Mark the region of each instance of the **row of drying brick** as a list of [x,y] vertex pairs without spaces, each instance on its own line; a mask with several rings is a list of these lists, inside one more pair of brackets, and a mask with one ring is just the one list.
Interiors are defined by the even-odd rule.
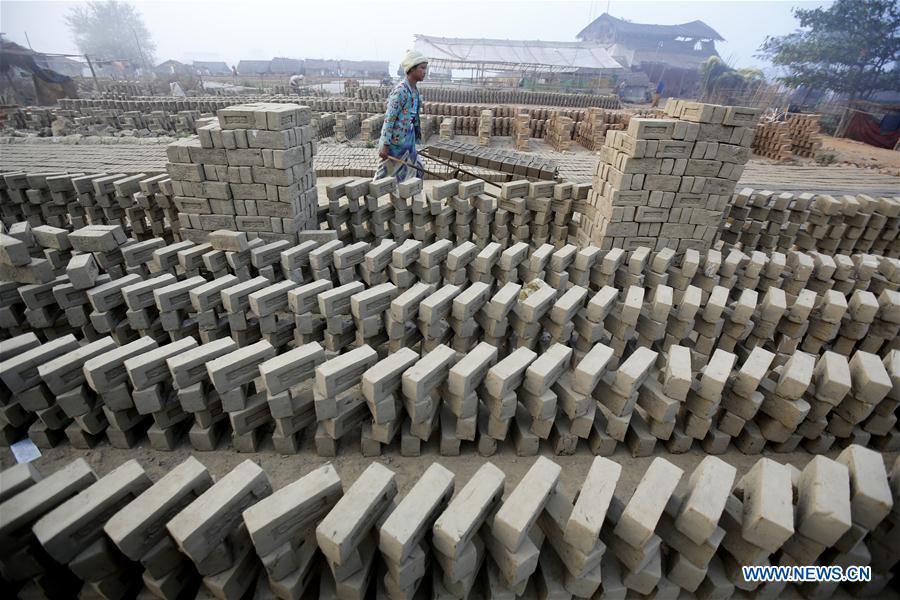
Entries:
[[871,253],[894,257],[900,256],[900,197],[893,198],[887,197],[876,198],[863,194],[841,196],[781,193],[746,188],[735,194],[727,208],[720,239],[729,247],[733,246],[745,250],[786,251],[792,248],[829,254]]
[[[374,462],[351,485],[327,464],[276,491],[260,466],[246,460],[216,482],[200,462],[190,457],[154,483],[136,460],[129,461],[100,478],[81,458],[46,477],[29,464],[3,471],[0,567],[13,589],[55,597],[62,590],[83,588],[104,598],[132,597],[141,590],[162,599],[208,594],[226,600],[244,597],[294,599],[316,594],[322,598],[414,598],[419,591],[435,598],[511,597],[537,593],[539,597],[625,598],[633,593],[669,598],[692,592],[703,598],[727,598],[737,591],[773,599],[785,591],[787,583],[747,581],[741,566],[869,567],[870,579],[847,584],[846,591],[864,595],[878,594],[893,578],[890,570],[900,557],[896,529],[900,524],[900,461],[887,473],[881,454],[851,445],[833,460],[819,455],[801,469],[762,457],[738,480],[736,468],[714,457],[704,458],[690,475],[661,457],[653,461],[631,494],[619,481],[623,467],[604,458],[596,458],[574,498],[560,485],[561,465],[540,457],[515,484],[497,467],[487,462],[455,494],[455,475],[439,464],[430,465],[401,499],[394,472]],[[840,581],[796,584],[804,597],[827,598],[839,589]]]
[[[375,455],[399,437],[403,454],[415,454],[439,431],[441,453],[458,455],[463,441],[476,441],[479,452],[489,456],[509,437],[520,455],[536,454],[543,439],[559,454],[572,453],[583,438],[595,453],[610,454],[624,441],[635,455],[649,455],[661,439],[671,452],[687,452],[697,439],[709,453],[723,453],[732,441],[745,453],[759,453],[766,446],[784,453],[800,445],[822,452],[836,443],[870,443],[886,450],[897,446],[896,410],[900,400],[900,350],[887,351],[884,358],[859,349],[849,357],[828,350],[818,358],[803,351],[775,354],[758,345],[710,351],[710,356],[683,345],[631,347],[615,334],[610,345],[584,337],[574,349],[555,339],[540,344],[541,355],[526,346],[506,348],[503,343],[469,340],[461,351],[427,338],[418,353],[408,339],[366,334],[368,320],[416,321],[426,335],[437,319],[453,314],[464,324],[475,294],[448,296],[448,286],[431,295],[416,286],[398,297],[391,283],[365,290],[352,284],[331,289],[317,284],[263,287],[252,293],[244,283],[225,288],[198,278],[152,288],[139,281],[110,295],[92,293],[90,303],[113,302],[120,295],[141,314],[154,302],[161,316],[187,302],[205,306],[245,304],[264,318],[272,300],[291,305],[298,323],[322,310],[322,320],[347,320],[357,325],[355,349],[325,347],[312,335],[241,337],[218,336],[199,345],[189,331],[170,326],[166,339],[149,329],[130,336],[99,337],[81,345],[71,333],[42,344],[32,332],[8,340],[0,369],[6,395],[3,406],[4,433],[9,443],[26,432],[42,446],[54,446],[65,434],[77,447],[92,447],[104,434],[114,446],[132,447],[146,432],[154,448],[172,450],[186,432],[197,450],[213,450],[229,428],[236,450],[255,450],[274,424],[273,443],[279,452],[297,452],[305,430],[316,425],[316,449],[322,455],[335,455],[339,439],[361,437],[363,454]],[[583,296],[575,287],[554,302],[556,291],[545,284],[517,302],[518,285],[508,284],[490,299],[482,293],[476,320],[486,324],[509,317],[526,327],[539,324],[537,313],[549,313],[548,323],[562,328]],[[616,291],[608,286],[597,293],[581,314],[595,328],[613,330],[641,312],[634,287],[612,314]],[[714,294],[694,323],[724,310]],[[647,305],[647,311],[665,309],[658,296]]]
[[[77,254],[26,286],[8,282],[3,286],[9,302],[0,312],[4,328],[12,332],[43,328],[50,337],[89,325],[81,334],[92,340],[97,332],[123,336],[152,329],[154,337],[193,334],[205,342],[229,334],[244,345],[265,336],[278,348],[288,341],[323,341],[330,352],[366,342],[375,347],[394,339],[393,349],[423,341],[426,351],[443,342],[464,353],[482,339],[499,346],[536,348],[548,338],[585,352],[598,340],[614,346],[618,357],[629,343],[666,349],[673,343],[689,345],[701,361],[715,350],[766,345],[784,357],[799,349],[818,355],[826,347],[849,356],[857,349],[883,354],[898,337],[897,292],[900,276],[896,259],[862,255],[846,256],[796,252],[782,253],[686,252],[679,264],[671,249],[654,253],[645,248],[631,252],[545,245],[532,250],[523,241],[504,250],[495,242],[479,250],[471,241],[455,247],[445,240],[426,245],[413,239],[399,244],[387,238],[379,244],[306,241],[292,248],[287,241],[264,243],[239,232],[215,231],[209,244],[167,243],[159,238],[133,243],[118,228],[86,227],[71,234],[44,226],[32,230],[25,224],[3,237],[0,265],[12,269],[33,259],[35,246],[67,256],[73,243]],[[350,313],[350,298],[364,291],[389,303],[400,297],[410,306],[399,321],[377,311],[355,320]],[[156,306],[150,294],[141,303],[122,294],[123,288],[151,291],[168,285],[183,292],[178,306]],[[479,318],[483,306],[495,295],[512,299],[505,313]],[[536,292],[532,316],[523,320],[514,309],[517,294],[524,298]],[[212,299],[197,308],[186,295],[194,288]],[[325,293],[339,309],[319,313],[318,296]],[[433,315],[420,323],[417,303],[427,299]],[[240,301],[226,301],[221,291],[234,287]],[[102,310],[91,304],[93,294],[102,298]],[[253,308],[248,301],[251,293],[261,298]]]
[[326,186],[327,205],[320,208],[319,222],[336,231],[339,238],[352,241],[379,241],[389,237],[399,242],[412,239],[428,243],[447,240],[459,244],[472,241],[479,249],[495,242],[504,248],[520,242],[537,246],[549,242],[561,247],[568,241],[573,213],[584,200],[589,186],[564,183],[515,181],[500,184],[500,195],[486,193],[484,182],[480,180],[462,181],[452,179],[436,184],[423,193],[423,181],[415,177],[399,184],[392,178],[376,180],[345,178]]
[[[11,172],[0,175],[0,218],[6,227],[12,231],[45,225],[51,228],[67,230],[77,229],[90,225],[105,225],[121,227],[139,240],[155,237],[173,238],[178,236],[178,210],[172,201],[173,195],[172,182],[166,174],[146,175],[63,173],[35,173]],[[43,272],[51,264],[54,269],[59,266],[59,259],[51,252],[48,256],[40,257],[29,267]],[[14,279],[12,275],[4,273],[2,279]],[[6,263],[10,266],[21,267],[30,265]],[[57,250],[52,247],[44,249]]]

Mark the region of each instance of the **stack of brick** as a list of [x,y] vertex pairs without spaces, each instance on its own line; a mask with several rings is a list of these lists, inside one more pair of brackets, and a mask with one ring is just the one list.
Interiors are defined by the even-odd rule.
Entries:
[[607,131],[611,129],[623,129],[627,124],[627,120],[631,117],[628,113],[597,108],[590,108],[584,120],[578,123],[575,132],[575,140],[581,145],[591,151],[599,151],[604,143]]
[[101,596],[108,597],[120,597],[133,593],[142,582],[135,576],[134,565],[114,547],[110,544],[104,532],[104,527],[111,512],[132,501],[151,485],[151,481],[137,461],[129,460],[41,517],[31,528],[35,537],[50,557],[61,565],[67,565],[75,575]]
[[529,148],[529,139],[531,136],[530,120],[529,113],[519,111],[514,118],[512,131],[509,133],[513,137],[514,147],[516,151],[527,151]]
[[212,485],[212,478],[205,467],[193,457],[189,457],[109,518],[102,529],[118,550],[130,561],[139,562],[144,569],[142,577],[143,583],[154,596],[161,598],[175,597],[182,593],[196,593],[200,583],[199,575],[189,559],[178,552],[165,527],[166,523],[171,517],[192,502]]
[[[432,584],[435,592],[458,598],[468,597],[478,580],[486,554],[485,542],[480,530],[493,512],[503,493],[505,474],[491,463],[481,466],[451,501],[434,523],[432,542],[435,559],[432,564]],[[488,579],[492,570],[496,578],[496,569],[491,569],[488,563]],[[486,527],[484,536],[491,535]]]
[[[465,598],[478,586],[495,598],[530,589],[549,597],[625,596],[627,591],[671,597],[682,591],[706,597],[729,597],[737,591],[768,597],[794,592],[786,582],[757,583],[745,580],[741,566],[872,566],[871,581],[845,583],[846,592],[879,594],[890,582],[896,551],[898,461],[888,474],[881,454],[851,443],[834,460],[818,455],[802,469],[762,457],[733,487],[735,468],[712,456],[702,460],[682,486],[683,471],[660,457],[653,461],[627,501],[619,464],[596,457],[573,502],[560,484],[561,466],[538,457],[501,503],[506,475],[491,463],[484,464],[453,498],[454,474],[437,464],[428,468],[398,505],[394,473],[373,463],[343,494],[339,474],[327,464],[273,493],[264,470],[247,460],[214,484],[205,467],[190,457],[153,484],[137,461],[128,461],[99,480],[81,458],[45,478],[32,466],[19,465],[0,472],[0,507],[4,515],[0,535],[5,580],[13,593],[64,596],[75,590],[114,598],[132,594],[143,585],[157,598],[197,595],[200,583],[217,598],[242,597],[251,590],[287,599],[313,594],[330,597],[411,597],[430,583],[441,597]],[[808,596],[827,597],[838,591],[839,582],[795,583],[796,591]],[[327,563],[319,578],[320,550]]]
[[334,132],[334,137],[337,142],[348,142],[359,134],[361,129],[361,116],[357,113],[339,113],[335,115]]
[[268,586],[275,596],[286,600],[302,597],[311,586],[315,586],[314,576],[319,558],[315,529],[325,516],[333,510],[343,493],[340,477],[331,465],[325,465],[311,472],[256,503],[243,511],[243,520],[255,551],[265,568],[266,582],[260,575],[259,586]]
[[609,371],[600,379],[593,392],[593,396],[597,401],[597,412],[595,416],[595,427],[613,439],[621,442],[625,441],[632,415],[638,399],[640,388],[651,373],[651,368],[656,360],[658,353],[646,348],[639,348],[620,364],[614,358]]
[[626,502],[618,496],[613,495],[607,515],[607,523],[601,531],[601,538],[611,553],[622,565],[621,583],[627,588],[642,594],[650,594],[658,586],[662,592],[668,585],[662,571],[662,556],[661,535],[670,532],[665,514],[671,498],[683,474],[682,470],[662,458],[656,458],[647,470],[630,499]]
[[384,114],[379,115],[375,115],[362,120],[361,125],[361,140],[365,142],[378,142],[380,138],[383,122],[384,124]]
[[800,249],[807,250],[815,249],[830,254],[835,254],[840,250],[847,253],[858,252],[873,253],[896,257],[898,253],[897,240],[900,235],[900,202],[893,198],[874,199],[869,196],[861,194],[855,197],[847,195],[836,198],[828,195],[816,195],[811,201],[805,227],[797,233],[795,243]]
[[489,110],[482,110],[478,122],[478,142],[480,146],[489,146],[493,125],[493,111]]
[[787,128],[791,144],[791,149],[794,154],[809,158],[817,158],[822,145],[822,139],[820,133],[820,115],[810,114],[788,113],[786,117]]
[[193,414],[194,422],[188,434],[191,445],[196,451],[210,451],[215,450],[228,427],[227,419],[228,415],[223,409],[223,404],[216,389],[212,384],[205,364],[238,350],[237,344],[228,336],[201,345],[186,352],[167,358],[166,362],[172,377],[172,385],[183,411]]
[[627,130],[608,134],[594,177],[594,185],[588,203],[586,217],[580,227],[579,242],[592,241],[606,251],[614,246],[629,249],[644,245],[658,250],[666,246],[681,253],[690,248],[702,250],[710,247],[717,236],[724,210],[748,159],[753,126],[758,114],[757,109],[711,105],[670,100],[666,108],[668,119],[632,118]]
[[721,404],[716,419],[715,426],[718,431],[730,436],[739,450],[746,454],[755,454],[761,451],[766,441],[754,420],[764,400],[763,394],[759,389],[775,358],[774,354],[760,347],[756,347],[749,353],[738,370],[732,373],[721,399]]
[[727,597],[734,589],[727,576],[728,570],[717,552],[726,532],[719,524],[727,507],[736,473],[734,467],[712,456],[708,456],[695,468],[688,481],[687,489],[683,494],[678,492],[673,493],[660,520],[659,536],[668,547],[668,570],[664,577],[670,584],[689,592]]
[[0,365],[0,374],[4,387],[4,436],[14,442],[25,432],[40,447],[48,448],[56,445],[65,437],[65,430],[72,421],[61,406],[57,397],[44,382],[39,372],[40,366],[78,348],[79,343],[71,333],[41,344],[35,336],[26,334],[14,338]]
[[545,138],[550,145],[557,151],[562,152],[568,150],[571,144],[573,136],[574,122],[571,118],[561,115],[557,112],[553,112],[545,128]]
[[[898,526],[900,526],[900,460],[895,459],[889,475],[889,491],[893,499],[890,512],[872,531],[865,541],[872,558],[871,566],[873,570],[871,583],[861,583],[854,587],[854,592],[860,591],[877,594],[889,584],[892,578],[891,569],[900,559],[897,540]],[[854,519],[859,518],[854,515]]]
[[166,528],[178,551],[189,558],[197,571],[203,578],[203,585],[214,595],[221,598],[241,597],[255,583],[262,566],[242,517],[244,510],[271,494],[272,489],[266,474],[258,465],[248,460],[241,463],[201,494],[166,523]]
[[431,553],[430,532],[440,514],[445,510],[453,494],[454,474],[435,462],[423,474],[391,513],[378,527],[378,545],[383,561],[383,566],[379,571],[377,586],[384,589],[390,598],[413,598],[427,576]]
[[262,436],[272,421],[263,381],[260,377],[260,365],[276,355],[276,350],[269,342],[262,340],[207,361],[206,366],[210,381],[218,394],[222,410],[227,413],[231,426],[233,448],[239,452],[256,452]]
[[788,124],[783,121],[773,121],[767,120],[758,122],[755,127],[751,146],[754,154],[782,162],[791,162],[793,158],[792,142]]
[[315,534],[318,546],[324,556],[328,568],[321,569],[319,596],[335,596],[341,598],[365,598],[375,576],[378,545],[378,522],[395,510],[394,499],[398,491],[394,473],[379,463],[374,463],[365,470],[316,527]]
[[[666,352],[664,365],[659,369],[651,372],[639,390],[635,408],[641,424],[653,438],[666,442],[671,439],[673,448],[683,444],[681,431],[675,433],[680,410],[687,398],[692,380],[689,351],[685,346],[671,345]],[[652,450],[656,443],[637,429],[625,437],[632,453],[646,453],[648,448]]]
[[320,455],[332,456],[336,454],[338,441],[349,432],[361,426],[369,414],[368,407],[359,387],[362,375],[378,361],[378,355],[370,346],[362,346],[326,361],[315,367],[314,406],[318,427],[316,434],[316,446]]
[[[77,459],[48,476],[43,476],[38,472],[23,472],[14,468],[4,470],[0,476],[3,483],[0,508],[5,516],[0,527],[0,557],[4,564],[4,577],[13,589],[18,589],[24,593],[42,594],[51,597],[67,595],[79,587],[79,579],[70,569],[57,563],[47,556],[32,528],[38,520],[96,482],[98,477],[84,459]],[[12,484],[7,488],[7,481]]]
[[245,231],[250,238],[260,238],[267,242],[283,240],[296,244],[298,231],[316,228],[317,201],[313,163],[315,149],[309,108],[289,105],[259,103],[235,106],[220,110],[218,122],[198,128],[199,137],[180,140],[167,147],[168,169],[175,195],[174,203],[179,210],[181,237],[200,243],[207,242],[210,232],[222,229]]
[[441,139],[452,139],[454,135],[455,129],[455,123],[456,119],[452,117],[442,118],[439,128],[439,134]]
[[[452,349],[442,344],[438,344],[415,362],[409,359],[413,364],[401,374],[401,401],[408,419],[403,422],[401,433],[401,442],[407,454],[418,455],[421,442],[427,443],[433,434],[442,424],[441,414],[442,392],[447,381],[450,370],[457,361],[457,355]],[[447,430],[454,424],[446,420]]]

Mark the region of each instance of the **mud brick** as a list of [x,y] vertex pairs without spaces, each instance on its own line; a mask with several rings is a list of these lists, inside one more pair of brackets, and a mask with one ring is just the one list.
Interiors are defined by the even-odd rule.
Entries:
[[153,238],[153,239],[137,242],[121,247],[121,252],[126,266],[131,267],[141,266],[148,263],[152,260],[153,254],[156,250],[165,246],[165,241],[160,238]]
[[427,325],[432,325],[443,319],[445,319],[450,315],[452,308],[454,299],[460,294],[461,290],[460,286],[450,285],[445,285],[419,302],[418,319]]
[[165,524],[167,529],[177,544],[180,550],[197,563],[209,557],[214,551],[241,522],[241,515],[244,510],[271,493],[271,486],[265,473],[260,467],[248,459],[236,467]]
[[596,343],[582,358],[572,371],[571,387],[574,392],[586,395],[591,395],[603,376],[613,356],[613,349],[601,343]]
[[572,349],[557,343],[549,348],[529,365],[525,372],[522,389],[537,396],[546,392],[556,382],[566,369],[571,357]]
[[391,503],[397,492],[397,488],[393,472],[378,463],[373,463],[359,477],[340,499],[333,508],[316,527],[316,538],[320,548],[330,562],[342,565],[348,561],[353,553],[369,535],[378,520]]
[[255,584],[261,564],[245,531],[241,530],[232,536],[234,541],[230,541],[231,549],[231,557],[227,564],[223,562],[224,570],[213,568],[209,569],[203,579],[203,585],[218,598],[240,598]]
[[447,380],[447,389],[451,395],[461,398],[466,398],[473,394],[481,383],[488,370],[497,362],[497,348],[482,341],[449,369]]
[[540,280],[534,280],[523,288],[522,292],[525,296],[520,295],[519,300],[515,305],[513,309],[514,313],[523,320],[527,322],[537,322],[546,312],[550,310],[556,299],[556,289]]
[[0,503],[32,486],[43,479],[43,476],[32,463],[22,463],[7,468],[0,472]]
[[890,392],[892,388],[891,378],[878,356],[868,352],[857,351],[850,360],[849,364],[852,382],[852,393],[855,399],[868,404],[876,404],[882,401]]
[[731,389],[735,393],[741,396],[748,397],[756,391],[761,381],[765,378],[770,366],[775,358],[774,354],[760,347],[756,347],[751,352],[734,376]]
[[353,317],[359,319],[363,319],[374,316],[378,316],[388,310],[393,300],[397,297],[398,291],[397,287],[391,283],[384,283],[352,295],[350,299],[350,307]]
[[568,572],[575,578],[582,578],[586,576],[598,566],[607,547],[598,537],[588,552],[583,552],[566,542],[564,532],[568,521],[573,509],[571,502],[558,491],[549,496],[544,510],[539,519],[539,525],[549,544],[565,565]]
[[651,537],[661,514],[682,475],[682,470],[661,458],[657,458],[651,464],[622,513],[614,530],[614,534],[633,547],[642,547]]
[[118,249],[120,245],[124,244],[127,238],[121,227],[117,225],[91,225],[87,227],[81,228],[69,233],[68,238],[74,250],[81,252],[105,252]]
[[6,555],[23,542],[31,534],[31,525],[41,517],[91,485],[98,479],[84,459],[77,459],[0,504],[4,517],[0,525],[0,539],[3,549],[0,554]]
[[69,390],[79,387],[84,381],[83,365],[87,360],[117,348],[115,343],[111,337],[104,337],[48,361],[38,367],[38,372],[41,378],[50,390],[58,396]]
[[121,292],[126,304],[130,310],[135,311],[147,308],[156,307],[155,290],[177,283],[177,279],[173,274],[165,273],[147,280],[137,282],[122,288]]
[[539,457],[507,498],[494,516],[491,523],[491,535],[499,541],[510,552],[516,553],[526,541],[529,531],[543,509],[548,497],[553,491],[561,473],[561,467],[549,460]]
[[86,382],[98,393],[106,393],[111,392],[118,386],[128,381],[128,373],[124,363],[130,358],[141,355],[158,347],[155,340],[147,336],[134,341],[89,359],[84,363],[83,370]]
[[308,284],[302,285],[293,289],[288,292],[288,305],[295,314],[302,314],[310,312],[318,312],[318,295],[333,288],[333,283],[329,280],[318,280]]
[[278,312],[285,312],[288,308],[288,295],[289,291],[298,287],[298,284],[290,280],[286,280],[252,292],[248,297],[249,307],[258,317],[263,317],[271,315]]
[[197,276],[162,287],[154,289],[153,293],[157,307],[160,311],[165,312],[187,309],[191,307],[191,303],[190,290],[206,283],[206,280],[202,276]]
[[291,350],[281,355],[272,358],[261,364],[259,368],[260,375],[265,383],[267,392],[271,396],[279,394],[308,379],[314,377],[316,367],[325,361],[325,352],[318,343],[314,342]]
[[433,464],[425,472],[410,491],[387,518],[379,529],[379,548],[389,562],[402,563],[408,559],[430,530],[440,511],[444,509],[453,493],[453,474],[438,464]]
[[482,466],[469,481],[451,501],[447,508],[436,521],[433,528],[433,543],[436,551],[452,559],[459,559],[464,553],[480,527],[502,494],[505,475],[493,465],[489,463]]
[[847,466],[820,455],[815,457],[802,471],[798,484],[797,520],[798,524],[797,532],[810,539],[826,546],[832,546],[851,526],[851,506],[849,472]]
[[578,496],[573,509],[566,522],[564,530],[564,541],[583,553],[588,554],[595,549],[600,538],[600,533],[621,472],[621,465],[601,457],[596,457],[593,461]]
[[860,525],[867,530],[873,531],[884,518],[890,513],[893,503],[887,476],[882,458],[877,452],[856,444],[851,444],[840,453],[836,460],[848,467],[850,478],[852,519],[854,523]]
[[327,361],[318,366],[315,373],[316,383],[315,381],[316,391],[323,397],[332,398],[338,394],[358,384],[360,378],[365,371],[377,362],[377,353],[370,347],[365,345]]
[[742,537],[747,541],[771,553],[776,551],[794,532],[794,514],[792,500],[791,472],[787,467],[766,458],[761,458],[741,480],[739,484],[743,491]]
[[250,434],[271,421],[271,415],[269,411],[269,407],[264,394],[259,393],[247,399],[245,407],[239,410],[229,411],[229,418],[234,435],[239,436]]
[[230,354],[238,349],[237,344],[229,336],[199,346],[195,348],[171,357],[166,360],[167,366],[172,374],[174,387],[183,390],[208,378],[207,363],[217,358]]
[[170,380],[171,374],[166,361],[170,358],[196,348],[198,343],[191,337],[187,337],[151,350],[140,355],[131,357],[124,362],[131,383],[137,389],[144,389]]
[[206,365],[210,380],[220,393],[229,391],[251,382],[259,375],[259,365],[276,355],[276,351],[268,341],[263,340],[208,361]]
[[421,400],[430,394],[446,380],[450,369],[456,361],[456,352],[441,343],[403,373],[401,380],[403,394],[408,398],[415,400]]
[[199,312],[212,310],[222,305],[222,299],[221,292],[226,289],[232,287],[238,283],[238,278],[230,274],[217,277],[212,281],[195,287],[189,290],[189,295],[193,309]]
[[118,511],[152,484],[137,461],[131,460],[111,472],[76,496],[56,508],[37,521],[33,528],[34,534],[48,553],[59,563],[68,563],[83,549],[103,534],[103,526],[108,517]]
[[486,392],[495,398],[503,398],[515,390],[521,385],[527,369],[537,356],[534,352],[527,348],[520,348],[489,369],[482,384]]
[[357,281],[318,293],[318,299],[319,313],[327,317],[337,316],[342,314],[349,315],[351,311],[351,297],[365,290],[365,285]]
[[368,402],[376,404],[388,399],[400,389],[402,374],[419,360],[419,355],[408,348],[402,348],[398,351],[393,353],[387,358],[375,364],[363,373],[361,379],[361,390]]
[[645,347],[640,347],[635,350],[618,368],[613,376],[612,388],[617,392],[623,395],[629,395],[635,392],[640,386],[649,374],[650,368],[654,363],[658,354]]
[[238,283],[221,291],[222,302],[224,309],[230,313],[237,313],[242,312],[249,308],[249,297],[251,293],[269,286],[271,282],[264,277],[259,276],[252,279]]
[[4,343],[0,349],[0,361],[4,361],[9,358],[40,346],[41,342],[33,332],[26,332],[4,340]]
[[800,398],[806,391],[812,380],[813,372],[815,368],[815,357],[804,352],[795,352],[784,366],[775,389],[776,393],[786,398]]
[[27,266],[31,261],[28,244],[21,240],[0,232],[0,261],[11,266]]
[[9,390],[15,394],[20,393],[41,383],[41,378],[38,370],[41,365],[61,355],[77,349],[78,345],[76,338],[72,335],[68,334],[27,350],[15,356],[11,356],[0,363],[0,378]]
[[339,476],[331,465],[325,465],[283,488],[244,511],[243,516],[248,531],[258,554],[262,556],[274,552],[281,546],[288,543],[295,544],[308,535],[312,529],[335,505],[342,495],[341,482]]
[[688,481],[688,491],[674,520],[675,527],[683,534],[699,545],[713,536],[716,529],[727,499],[730,494],[736,471],[732,466],[713,456],[708,456],[697,466]]

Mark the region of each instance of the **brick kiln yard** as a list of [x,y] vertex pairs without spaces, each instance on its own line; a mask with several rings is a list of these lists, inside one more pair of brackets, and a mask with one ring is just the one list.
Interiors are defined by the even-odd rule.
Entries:
[[[758,125],[756,110],[672,101],[661,111],[622,111],[607,99],[551,97],[569,108],[515,108],[502,104],[438,102],[426,106],[426,133],[446,149],[461,143],[492,161],[469,169],[490,180],[371,181],[381,102],[311,99],[309,109],[278,97],[247,98],[242,106],[219,99],[67,101],[54,116],[71,126],[198,134],[161,144],[153,137],[8,139],[0,147],[4,232],[0,239],[2,430],[6,445],[28,435],[42,448],[33,472],[0,452],[0,575],[26,597],[63,597],[59,586],[83,586],[80,597],[473,597],[730,597],[895,595],[900,519],[900,346],[900,178],[854,167],[784,164],[784,152],[816,153],[815,124]],[[872,565],[874,577],[868,584],[755,585],[742,580],[739,565]],[[548,160],[558,168],[560,181],[506,177],[503,168],[540,169]],[[427,160],[426,167],[450,175],[446,166]]]

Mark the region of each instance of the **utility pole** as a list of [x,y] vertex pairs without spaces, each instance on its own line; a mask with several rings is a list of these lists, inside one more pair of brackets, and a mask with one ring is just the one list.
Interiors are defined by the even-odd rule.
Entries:
[[95,86],[96,91],[99,92],[100,90],[99,83],[95,72],[94,67],[88,55],[84,55],[87,63],[90,69],[91,73]]
[[30,42],[29,36],[28,35],[26,30],[24,33],[24,34],[29,47],[29,50],[30,48],[33,52],[33,48]]
[[138,49],[140,54],[143,66],[145,70],[149,71],[145,55],[144,55],[141,44],[134,28],[130,26],[133,35]]

